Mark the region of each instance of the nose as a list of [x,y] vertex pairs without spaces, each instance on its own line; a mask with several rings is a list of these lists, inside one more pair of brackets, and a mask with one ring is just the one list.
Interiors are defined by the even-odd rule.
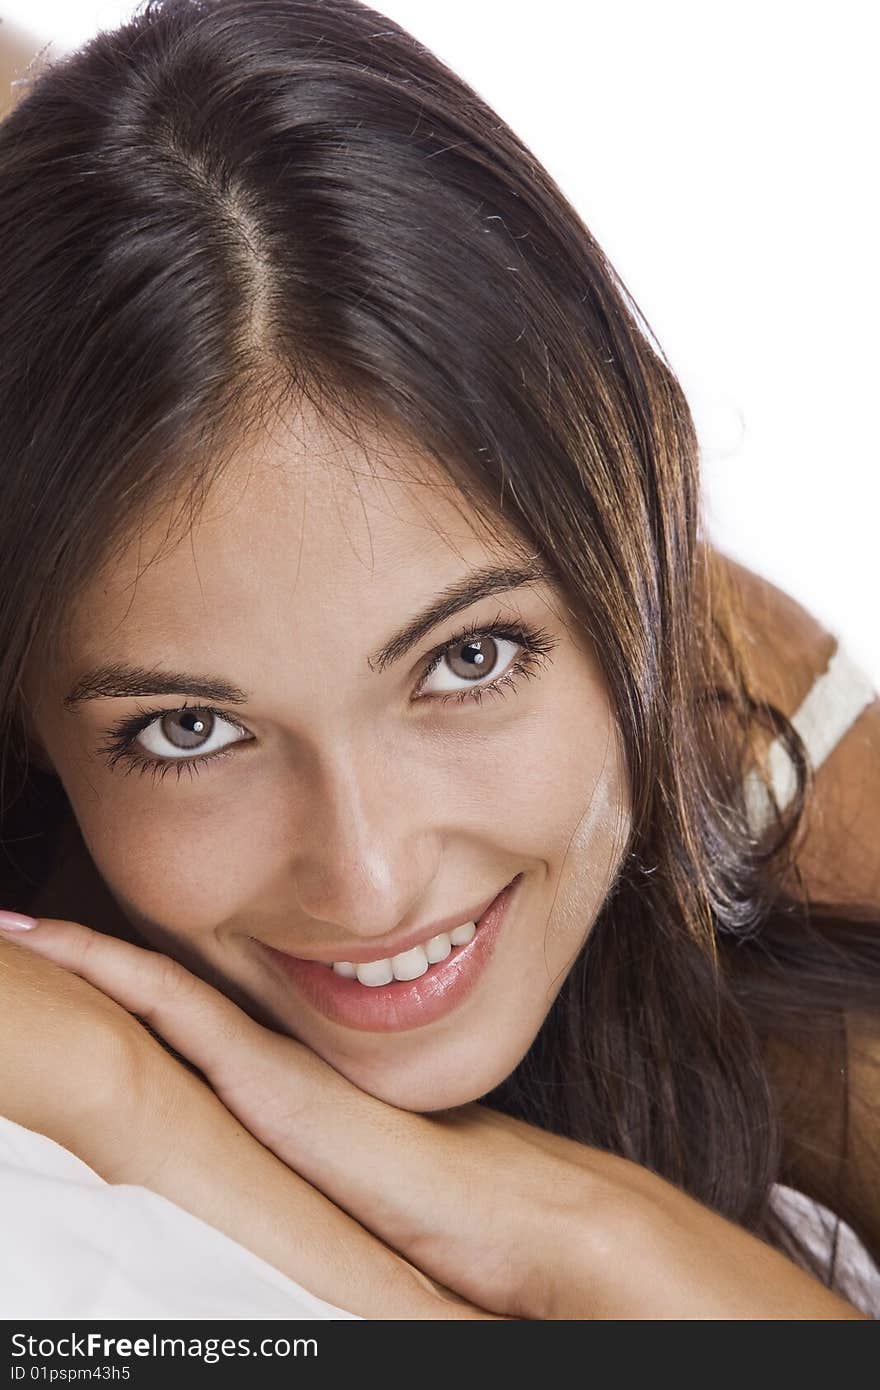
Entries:
[[300,925],[309,924],[311,938],[346,939],[364,941],[385,937],[407,922],[426,899],[439,865],[439,833],[428,815],[429,795],[414,782],[378,770],[373,761],[357,764],[350,758],[335,764],[331,775],[325,775],[292,856],[289,869]]

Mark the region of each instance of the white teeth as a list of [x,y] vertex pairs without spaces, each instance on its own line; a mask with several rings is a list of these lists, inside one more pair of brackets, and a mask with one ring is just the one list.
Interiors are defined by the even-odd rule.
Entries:
[[388,984],[395,980],[413,980],[423,975],[432,964],[438,963],[448,957],[453,947],[465,945],[475,937],[476,923],[471,921],[457,927],[450,933],[443,932],[432,937],[423,945],[413,947],[392,957],[356,965],[350,962],[333,962],[332,969],[335,973],[349,979],[357,978],[360,983],[369,986],[379,986]]
[[427,960],[429,964],[437,963],[445,959],[451,953],[452,945],[449,933],[443,932],[429,939],[426,943],[424,948]]
[[471,941],[475,935],[476,927],[474,922],[471,921],[455,928],[450,934],[450,938],[452,945],[457,946],[464,945]]
[[394,978],[398,980],[411,980],[419,977],[427,971],[429,962],[425,951],[420,945],[391,957],[391,962]]
[[356,968],[356,975],[361,984],[372,986],[378,986],[390,983],[394,977],[391,960],[386,958],[378,961],[358,964]]

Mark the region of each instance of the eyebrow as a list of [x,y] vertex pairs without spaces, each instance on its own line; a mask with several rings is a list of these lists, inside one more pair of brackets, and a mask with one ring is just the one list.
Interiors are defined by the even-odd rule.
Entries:
[[[378,651],[367,659],[370,669],[379,674],[399,660],[435,627],[482,598],[552,580],[553,574],[537,556],[522,565],[483,566],[453,582]],[[250,697],[244,690],[220,677],[157,667],[140,666],[120,661],[109,661],[92,668],[80,676],[61,703],[69,708],[93,699],[177,694],[184,693],[231,704],[246,704]]]

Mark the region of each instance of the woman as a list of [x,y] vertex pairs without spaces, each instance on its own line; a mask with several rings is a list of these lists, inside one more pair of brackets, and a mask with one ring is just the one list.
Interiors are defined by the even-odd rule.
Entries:
[[[857,1316],[772,1203],[773,1186],[810,1168],[810,1190],[873,1242],[869,1145],[838,1166],[837,1107],[869,1101],[880,977],[877,903],[812,911],[792,851],[812,779],[807,749],[782,711],[750,688],[740,578],[701,534],[697,441],[682,392],[601,250],[536,160],[473,92],[394,24],[358,3],[169,2],[45,72],[0,128],[0,237],[9,284],[2,303],[3,634],[5,907],[53,921],[6,936],[8,1012],[20,1037],[49,989],[62,1027],[17,1061],[0,1112],[62,1143],[114,1183],[142,1183],[226,1229],[322,1296],[365,1316]],[[797,769],[797,796],[757,831],[745,789],[778,734]],[[312,1236],[293,1250],[278,1217],[294,1210]],[[98,1086],[83,1110],[68,1082],[84,1071]],[[848,1036],[867,1060],[840,1072]]]

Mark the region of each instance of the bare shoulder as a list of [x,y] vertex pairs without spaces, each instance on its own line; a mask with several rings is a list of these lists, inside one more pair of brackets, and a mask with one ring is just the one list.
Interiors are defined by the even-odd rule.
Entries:
[[[863,904],[880,910],[880,696],[866,706],[816,772],[812,796],[808,799],[797,864],[811,900]],[[838,641],[798,600],[763,577],[715,551],[721,571],[736,594],[738,633],[754,694],[774,704],[790,717],[803,701],[816,679],[826,670]],[[800,897],[799,884],[793,876],[785,884],[792,893]]]

